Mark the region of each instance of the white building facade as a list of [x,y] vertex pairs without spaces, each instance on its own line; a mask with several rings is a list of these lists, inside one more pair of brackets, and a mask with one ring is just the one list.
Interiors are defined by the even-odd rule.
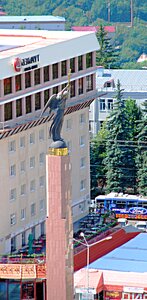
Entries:
[[0,191],[1,195],[0,206],[0,253],[7,253],[12,252],[28,243],[28,236],[31,232],[36,240],[41,235],[45,234],[46,204],[46,182],[45,157],[51,142],[49,135],[49,129],[52,117],[46,112],[45,116],[40,119],[40,114],[48,99],[51,95],[59,92],[68,83],[68,73],[71,68],[71,83],[70,96],[67,102],[62,134],[67,144],[71,158],[72,176],[72,207],[73,221],[75,222],[88,213],[90,198],[89,142],[89,106],[96,96],[96,82],[95,78],[96,66],[95,59],[97,50],[99,46],[96,37],[94,33],[82,33],[62,31],[40,31],[0,30],[0,37],[1,41],[0,52],[0,154]]
[[90,129],[93,137],[97,134],[99,129],[100,129],[102,124],[106,119],[110,112],[113,108],[113,104],[115,101],[116,92],[117,88],[117,84],[118,80],[120,81],[121,89],[123,89],[123,98],[126,99],[130,98],[135,100],[139,107],[147,98],[147,70],[125,70],[113,69],[108,70],[101,67],[97,67],[96,79],[96,83],[98,94],[98,98],[94,100],[90,106],[90,117],[89,115],[90,123]]

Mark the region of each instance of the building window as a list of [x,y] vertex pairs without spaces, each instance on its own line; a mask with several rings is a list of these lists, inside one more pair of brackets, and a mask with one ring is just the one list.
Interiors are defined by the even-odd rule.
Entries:
[[12,118],[12,102],[8,102],[10,103],[6,103],[4,106],[4,117],[5,121],[11,120]]
[[10,190],[10,201],[15,201],[16,199],[16,188],[14,188]]
[[34,84],[36,85],[40,84],[40,69],[36,69],[34,72]]
[[39,131],[39,141],[44,141],[44,130],[42,129],[40,130]]
[[40,201],[40,211],[44,210],[44,199],[43,199],[41,200]]
[[35,157],[31,157],[30,160],[30,168],[34,168],[35,166]]
[[61,76],[66,76],[67,74],[67,61],[65,60],[66,61],[62,61],[61,64]]
[[16,249],[16,237],[12,237],[14,238],[11,238],[11,252],[15,251]]
[[78,92],[79,96],[81,94],[83,94],[83,78],[80,78],[78,81]]
[[26,114],[31,113],[32,109],[31,104],[31,96],[27,96],[26,99]]
[[25,75],[25,88],[27,88],[31,87],[31,72],[26,72]]
[[35,93],[35,111],[41,109],[41,93],[37,93],[36,95]]
[[35,135],[36,134],[32,133],[30,135],[30,144],[35,144]]
[[16,214],[14,213],[10,215],[10,225],[12,226],[16,224]]
[[20,192],[21,196],[24,196],[26,193],[26,184],[23,184],[22,183]]
[[24,232],[26,231],[22,232],[22,247],[26,245],[26,232]]
[[56,87],[53,87],[53,94],[57,94],[58,92],[58,86],[54,86]]
[[105,111],[106,110],[105,99],[100,99],[100,111]]
[[83,56],[81,55],[82,56],[78,56],[78,70],[80,70],[78,71],[83,70]]
[[85,136],[81,136],[80,139],[80,147],[83,147],[85,144]]
[[25,220],[26,216],[26,208],[22,208],[24,209],[21,209],[21,220]]
[[75,58],[71,58],[70,61],[70,65],[71,73],[74,73],[75,71]]
[[45,183],[45,177],[43,176],[42,175],[39,179],[39,183],[40,187],[44,187]]
[[20,99],[16,101],[16,117],[18,117],[22,116],[22,99]]
[[15,75],[15,89],[16,91],[20,91],[21,89],[21,75],[17,75],[16,77]]
[[66,124],[66,128],[67,130],[71,130],[72,126],[72,120],[71,119],[67,119]]
[[81,191],[85,190],[86,186],[86,180],[84,179],[85,180],[81,180],[80,183],[80,191]]
[[44,82],[50,81],[49,80],[49,66],[45,66],[44,69]]
[[93,75],[89,75],[87,76],[86,77],[86,92],[93,90]]
[[4,95],[6,95],[12,93],[12,77],[4,79]]
[[20,170],[21,172],[25,172],[25,161],[21,161],[20,164]]
[[36,206],[34,202],[32,205],[31,203],[31,216],[34,216],[36,211]]
[[10,168],[10,176],[15,176],[16,174],[16,165],[14,164],[15,165],[11,165]]
[[75,97],[75,81],[72,81],[70,85],[71,85],[70,90],[70,97]]
[[53,79],[57,79],[58,77],[58,63],[54,64],[52,66],[52,73],[53,71],[52,77]]
[[86,160],[85,157],[81,157],[80,162],[80,168],[84,168],[86,164]]
[[20,137],[20,148],[24,148],[25,146],[25,137],[23,136],[24,137]]
[[113,108],[113,99],[108,99],[108,110],[112,110]]
[[45,222],[42,222],[40,225],[40,231],[41,235],[44,235],[45,233]]
[[13,152],[16,151],[16,142],[15,141],[11,141],[10,143],[9,141],[9,152]]
[[86,56],[86,68],[89,68],[93,66],[92,59],[92,51],[91,53],[87,53]]
[[45,154],[43,152],[39,154],[39,161],[40,165],[44,164],[45,160]]
[[80,115],[80,124],[82,124],[86,122],[86,117],[84,113],[83,113],[81,114]]
[[49,99],[50,95],[50,90],[48,89],[49,90],[45,90],[44,93],[44,107],[45,105]]
[[34,192],[35,190],[35,180],[32,180],[30,183],[30,192]]

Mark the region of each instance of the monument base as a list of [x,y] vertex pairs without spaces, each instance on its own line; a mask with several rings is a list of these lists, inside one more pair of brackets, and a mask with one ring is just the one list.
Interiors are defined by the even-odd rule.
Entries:
[[68,148],[67,147],[63,148],[53,148],[55,147],[51,148],[51,146],[48,150],[48,154],[50,155],[61,156],[67,156],[68,154]]

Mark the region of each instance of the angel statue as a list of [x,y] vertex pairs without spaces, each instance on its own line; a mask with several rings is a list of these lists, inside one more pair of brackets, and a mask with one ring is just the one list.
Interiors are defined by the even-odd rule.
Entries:
[[62,138],[61,135],[61,131],[63,123],[65,106],[66,105],[66,101],[68,97],[70,89],[70,83],[68,79],[68,83],[64,89],[57,94],[53,94],[49,99],[46,104],[42,112],[40,118],[49,107],[49,114],[52,112],[54,112],[53,120],[49,130],[49,134],[53,141],[53,142],[50,147],[53,148],[65,148],[67,147],[65,142]]

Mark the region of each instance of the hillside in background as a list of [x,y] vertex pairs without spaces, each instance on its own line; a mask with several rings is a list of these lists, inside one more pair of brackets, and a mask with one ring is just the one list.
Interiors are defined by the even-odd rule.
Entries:
[[[147,53],[147,0],[88,0],[81,0],[77,1],[71,0],[30,0],[1,0],[0,4],[8,15],[50,15],[61,16],[66,19],[66,29],[70,31],[72,26],[104,25],[116,25],[116,33],[113,40],[113,44],[119,51],[119,66],[122,67],[144,67],[144,65],[134,65],[139,57],[143,53]],[[133,27],[130,27],[132,19],[133,21]]]

